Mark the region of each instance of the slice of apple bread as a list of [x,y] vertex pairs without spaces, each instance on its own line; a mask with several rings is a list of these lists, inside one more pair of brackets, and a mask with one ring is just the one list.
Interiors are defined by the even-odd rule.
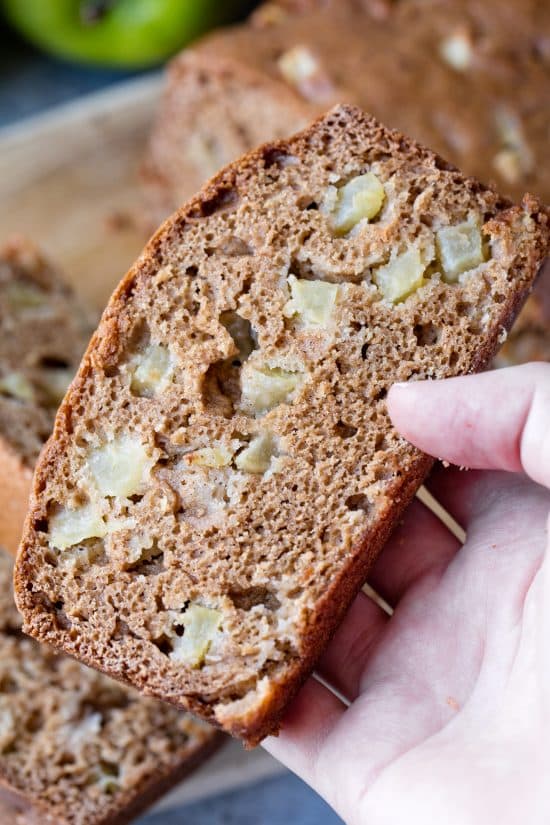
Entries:
[[25,631],[146,692],[195,711],[251,745],[277,729],[284,708],[308,674],[365,579],[370,565],[431,466],[431,459],[408,444],[390,425],[385,398],[393,382],[450,376],[482,369],[490,360],[530,288],[549,246],[548,213],[529,195],[516,207],[399,133],[388,130],[355,107],[340,106],[292,139],[264,146],[222,171],[202,192],[161,227],[113,295],[58,416],[55,431],[38,464],[30,510],[16,568],[16,589]]
[[75,372],[93,330],[92,319],[54,268],[27,239],[15,238],[0,250],[0,544],[15,554],[20,537],[34,465],[40,450],[52,430],[56,411]]

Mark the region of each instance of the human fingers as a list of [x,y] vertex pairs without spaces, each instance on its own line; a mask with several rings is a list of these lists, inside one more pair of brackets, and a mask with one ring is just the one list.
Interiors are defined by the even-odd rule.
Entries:
[[436,381],[415,382],[393,385],[388,396],[388,407],[393,423],[402,435],[425,452],[460,466],[481,469],[496,469],[526,473],[535,481],[550,488],[550,428],[548,424],[550,412],[550,364],[529,364],[474,376],[468,376]]
[[460,543],[440,520],[421,501],[415,500],[407,510],[401,523],[393,534],[375,563],[368,577],[369,583],[393,608],[413,584],[422,578],[437,571],[443,571],[459,549]]
[[[442,573],[460,547],[460,543],[431,511],[419,501],[414,501],[407,510],[400,525],[391,537],[370,572],[368,581],[372,588],[391,606],[395,606],[414,583],[431,574]],[[365,594],[360,594],[352,606],[320,661],[316,671],[349,701],[353,701],[359,694],[362,676],[368,665],[369,658],[386,626],[389,616]]]
[[512,477],[509,473],[496,471],[467,470],[452,466],[446,467],[437,464],[425,483],[425,487],[442,507],[445,513],[449,514],[457,524],[464,528],[469,526],[476,513],[490,505],[494,499],[498,499],[501,489]]
[[389,617],[374,601],[361,592],[357,597],[317,665],[316,672],[348,701],[353,701],[358,695],[361,678],[371,653],[387,625]]
[[310,785],[322,792],[315,778],[319,758],[324,748],[326,741],[342,718],[346,709],[345,704],[328,689],[314,678],[310,677],[286,710],[281,729],[277,737],[269,737],[262,742],[262,746],[276,758]]

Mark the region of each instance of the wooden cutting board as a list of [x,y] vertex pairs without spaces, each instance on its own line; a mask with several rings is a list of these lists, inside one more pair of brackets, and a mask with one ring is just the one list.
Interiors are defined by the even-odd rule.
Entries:
[[[24,234],[40,245],[53,260],[62,266],[66,278],[86,301],[102,310],[112,290],[140,252],[147,238],[137,219],[142,201],[139,171],[162,82],[159,75],[124,83],[110,90],[85,97],[0,131],[0,243],[13,234]],[[284,769],[263,751],[245,752],[240,744],[232,742],[160,803],[159,808],[176,808],[181,804],[256,781],[280,772]]]
[[139,170],[162,82],[159,75],[127,82],[101,93],[88,96],[0,131],[0,243],[14,233],[26,234],[41,246],[64,270],[66,277],[84,298],[101,308],[112,290],[142,248],[147,238],[135,219],[142,205]]

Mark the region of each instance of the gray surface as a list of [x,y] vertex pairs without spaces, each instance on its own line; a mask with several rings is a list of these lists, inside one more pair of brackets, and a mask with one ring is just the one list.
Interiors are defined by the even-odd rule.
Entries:
[[0,43],[0,126],[6,125],[24,117],[38,113],[54,105],[86,93],[91,92],[133,76],[129,73],[100,70],[77,67],[39,55],[29,48],[21,44],[12,42],[5,37]]
[[[153,814],[140,819],[140,825],[254,825],[338,825],[341,821],[316,794],[289,772],[280,777],[262,782],[247,788],[183,807],[176,812]],[[78,96],[101,88],[127,78],[129,74],[78,68],[43,57],[23,46],[3,42],[0,46],[0,126],[6,125]]]
[[289,773],[282,776],[262,782],[252,786],[183,807],[176,811],[142,817],[136,825],[218,825],[298,825],[340,825],[341,821],[335,814],[331,812],[327,805],[296,777]]

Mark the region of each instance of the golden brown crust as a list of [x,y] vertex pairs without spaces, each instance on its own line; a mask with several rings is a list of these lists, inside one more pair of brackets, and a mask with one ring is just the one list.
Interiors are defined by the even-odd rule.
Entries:
[[[164,564],[172,553],[179,553],[176,566],[155,573],[155,582],[162,580],[163,584],[149,584],[146,576],[134,577],[102,556],[101,567],[93,568],[93,581],[106,592],[113,587],[108,606],[102,598],[92,607],[97,616],[104,615],[104,631],[97,621],[93,631],[79,620],[74,608],[71,584],[64,590],[61,573],[43,567],[51,496],[60,496],[61,471],[73,449],[74,433],[82,433],[82,412],[89,404],[90,416],[95,407],[89,388],[95,386],[94,394],[101,393],[103,384],[116,377],[135,328],[135,317],[130,308],[143,296],[147,296],[153,282],[175,260],[181,269],[192,269],[188,282],[184,278],[178,289],[179,296],[188,285],[199,284],[196,262],[201,261],[200,244],[204,242],[202,232],[211,237],[208,243],[215,246],[219,241],[217,227],[227,220],[233,228],[238,225],[242,236],[246,228],[250,235],[242,243],[246,247],[263,243],[276,217],[271,217],[269,202],[261,187],[276,187],[281,179],[281,212],[288,208],[298,225],[285,228],[288,233],[299,232],[301,220],[306,227],[305,211],[299,214],[290,210],[290,194],[304,188],[304,197],[299,200],[301,210],[305,210],[310,196],[308,187],[325,186],[330,179],[321,163],[332,162],[336,181],[360,164],[357,157],[380,158],[380,169],[391,162],[396,174],[416,174],[421,193],[414,196],[425,199],[431,185],[438,191],[438,216],[448,208],[453,216],[453,198],[462,204],[456,215],[465,214],[472,205],[483,211],[484,226],[493,246],[494,261],[483,277],[464,282],[454,290],[435,281],[430,282],[431,298],[415,296],[398,310],[385,309],[383,304],[373,304],[372,312],[380,312],[378,324],[385,318],[388,332],[392,329],[388,316],[395,311],[394,328],[404,330],[397,337],[401,350],[400,359],[383,355],[383,336],[373,337],[370,346],[374,353],[367,362],[373,370],[380,370],[386,356],[392,366],[381,385],[379,377],[372,377],[372,391],[367,379],[363,379],[363,403],[350,396],[345,403],[362,415],[371,409],[382,417],[387,416],[382,397],[390,382],[418,377],[439,377],[478,370],[486,366],[496,349],[504,329],[508,328],[532,284],[538,267],[547,253],[549,240],[547,211],[527,195],[521,206],[515,207],[471,179],[465,179],[448,164],[403,136],[386,130],[354,107],[339,107],[298,136],[288,141],[266,145],[225,169],[182,209],[161,227],[115,292],[84,358],[79,375],[58,416],[53,438],[45,450],[36,473],[33,499],[18,560],[15,578],[18,604],[25,617],[25,629],[33,635],[63,648],[85,662],[101,669],[118,679],[134,684],[143,692],[189,708],[253,746],[269,733],[275,733],[285,706],[308,674],[364,580],[370,565],[430,467],[432,461],[398,438],[385,417],[378,426],[381,437],[390,440],[395,452],[388,451],[385,461],[399,467],[387,481],[381,477],[372,488],[380,493],[373,515],[357,516],[357,529],[349,527],[350,540],[341,557],[334,555],[331,534],[326,540],[327,558],[338,558],[328,579],[310,584],[311,598],[305,605],[307,620],[299,619],[299,632],[282,660],[274,659],[267,669],[256,669],[243,658],[243,664],[228,666],[226,674],[213,662],[203,671],[176,667],[162,649],[155,647],[155,630],[143,631],[144,624],[165,620],[174,610],[171,603],[174,580],[181,580],[181,571],[186,565],[198,576],[197,562],[186,555],[185,546],[170,545],[164,552]],[[350,497],[350,509],[354,508],[356,495],[348,496],[353,489],[353,465],[359,466],[361,451],[350,452],[344,442],[337,448],[340,466],[349,466],[351,475],[341,482],[342,486],[338,491],[339,499]],[[308,251],[312,258],[327,241],[324,220],[318,211],[309,216],[317,246],[309,246],[305,230],[296,249],[301,256]],[[260,538],[241,546],[260,555],[260,548],[275,546],[280,537],[274,533],[275,513],[261,525]],[[39,592],[48,589],[58,598],[56,588],[61,588],[66,609],[70,610],[72,630],[64,628],[57,611],[48,608]],[[199,352],[211,361],[220,356],[209,327],[205,327],[209,336],[195,357],[189,356],[183,381],[191,381],[194,362],[200,361]],[[421,341],[423,325],[428,328],[428,318],[440,323],[445,344],[428,351],[429,341]],[[261,255],[253,256],[253,270],[259,279],[259,270],[275,259],[275,250],[267,242]],[[345,339],[340,345],[337,384],[346,385],[348,344]],[[255,221],[244,218],[237,224],[238,205],[248,197],[253,198]],[[341,250],[338,266],[353,271],[354,258],[342,265],[341,260],[358,242],[350,239],[348,248],[345,241],[334,241],[334,246]],[[169,333],[171,346],[193,329],[198,336],[201,328],[182,323]],[[184,413],[174,386],[174,407],[168,390],[163,409],[172,409],[170,415],[176,418]],[[227,606],[238,618],[240,628],[252,628],[250,617],[236,608]],[[121,618],[132,627],[120,637],[108,628]],[[216,534],[202,531],[205,553],[212,553],[212,561],[218,560],[209,536]],[[325,422],[317,419],[315,425],[307,423],[310,442],[314,441]],[[216,528],[222,530],[229,549],[231,520],[226,518]],[[196,542],[196,528],[188,526],[185,517],[178,522],[178,530],[189,530],[189,538]],[[389,244],[390,230],[372,223],[372,237],[379,233]],[[288,416],[276,417],[276,411],[269,420],[282,431],[287,424]],[[322,474],[323,482],[316,488],[320,501],[332,482]],[[168,602],[168,610],[147,607],[149,598]],[[406,223],[406,209],[401,219],[389,223],[397,234]],[[305,416],[307,407],[314,403],[315,384],[308,401],[297,401]],[[303,558],[310,545],[296,532],[292,542],[297,548],[303,539]],[[148,310],[148,324],[153,327],[155,306],[143,298]],[[140,420],[149,414],[149,402],[139,401]],[[328,272],[333,259],[331,245],[322,264]],[[437,310],[440,317],[433,317],[435,300],[448,301],[449,309],[443,303]],[[418,342],[407,356],[408,341],[413,341],[413,324]],[[212,429],[224,427],[223,416],[212,420]],[[120,586],[126,595],[116,595],[118,616],[111,603]],[[422,214],[429,227],[428,215],[434,216],[426,202]],[[251,562],[249,574],[252,581],[260,563]],[[365,324],[357,323],[352,329],[355,336],[365,329]],[[269,527],[266,546],[261,543],[266,523]],[[191,585],[188,589],[187,604],[197,591]],[[238,429],[249,424],[242,415],[238,419]],[[221,565],[220,576],[228,576],[232,570]],[[377,462],[365,454],[366,468]],[[272,305],[264,304],[265,314],[274,313]],[[278,509],[288,506],[285,500],[278,498]],[[249,267],[247,253],[239,267]],[[328,401],[323,411],[326,418],[331,411]],[[201,596],[213,598],[213,593],[205,590]],[[188,383],[186,390],[182,394],[191,393],[193,385]],[[283,475],[280,482],[281,488],[289,481]],[[268,495],[276,495],[277,482],[273,480],[273,492]],[[141,426],[136,418],[132,418],[132,427]],[[89,589],[81,606],[88,605]],[[144,613],[137,624],[136,617],[142,608]],[[295,498],[305,501],[303,490]],[[224,258],[226,268],[230,267],[230,259]],[[238,268],[234,277],[244,277]],[[324,467],[321,452],[317,462]],[[216,580],[207,585],[215,590]],[[226,290],[234,288],[224,280]],[[248,495],[254,497],[254,489],[250,487]],[[321,266],[318,255],[314,268]],[[319,564],[324,559],[319,548]],[[340,528],[347,523],[340,517]],[[453,336],[451,332],[454,323],[457,327]],[[116,394],[124,392],[120,384]],[[273,292],[271,300],[275,302],[277,295]],[[317,562],[312,552],[312,566]],[[122,545],[117,552],[126,553]],[[185,241],[189,231],[192,240]],[[142,517],[150,518],[150,510]],[[300,518],[308,516],[305,509]],[[311,449],[307,443],[301,449]],[[395,197],[400,193],[397,185]],[[322,591],[315,590],[322,585]]]

